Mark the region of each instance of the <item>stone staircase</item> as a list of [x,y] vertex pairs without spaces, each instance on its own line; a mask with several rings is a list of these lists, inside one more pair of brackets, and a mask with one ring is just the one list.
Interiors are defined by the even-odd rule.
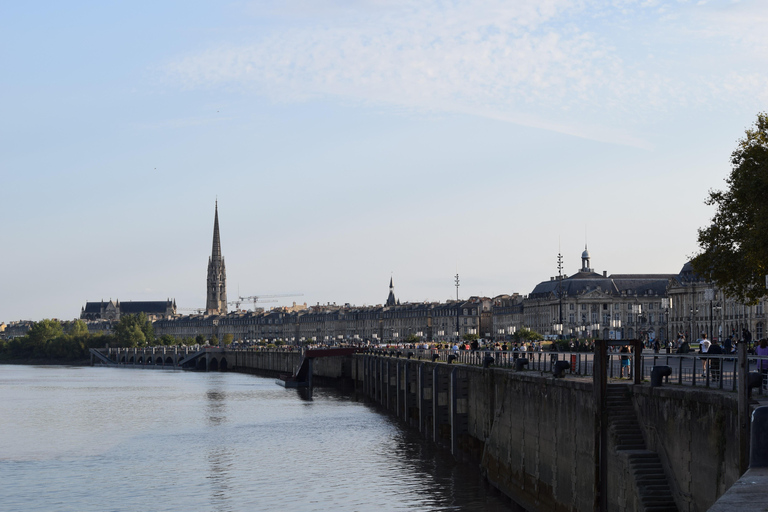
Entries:
[[626,385],[608,385],[606,395],[609,424],[615,440],[616,450],[625,452],[629,462],[629,469],[634,478],[640,504],[639,510],[646,512],[678,512],[661,461],[656,453],[647,449],[641,429]]

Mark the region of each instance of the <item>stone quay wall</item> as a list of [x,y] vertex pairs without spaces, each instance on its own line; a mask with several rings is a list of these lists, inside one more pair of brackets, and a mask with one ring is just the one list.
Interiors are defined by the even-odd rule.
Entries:
[[[353,380],[356,390],[380,404],[382,408],[459,458],[476,461],[485,478],[519,505],[530,511],[584,511],[596,509],[596,483],[599,472],[593,386],[591,379],[556,379],[545,373],[447,364],[384,356],[358,354],[353,356],[315,359],[314,375],[321,378]],[[691,512],[706,511],[739,477],[737,396],[731,393],[672,387],[651,388],[646,384],[631,387],[633,404],[649,450],[658,452],[680,511]],[[625,452],[616,452],[614,438],[609,436],[608,497],[609,510],[641,511],[636,488]],[[301,364],[301,354],[294,352],[227,351],[231,370],[291,373]]]
[[665,466],[670,469],[669,480],[675,494],[678,507],[681,511],[705,511],[739,479],[738,404],[736,394],[709,390],[698,390],[676,387],[663,387],[651,388],[646,385],[634,386],[633,397],[649,449],[657,452]]
[[[299,351],[264,351],[242,350],[226,350],[224,355],[231,370],[244,372],[257,371],[275,374],[292,374],[300,367],[303,358]],[[350,367],[352,362],[351,357],[324,357],[315,359],[313,363],[313,376],[328,379],[349,379],[351,375]]]

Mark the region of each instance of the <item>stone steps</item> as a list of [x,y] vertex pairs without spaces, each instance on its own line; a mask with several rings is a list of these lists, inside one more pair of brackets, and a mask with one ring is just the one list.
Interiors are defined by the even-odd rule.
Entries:
[[613,386],[608,385],[606,399],[610,429],[616,438],[616,451],[629,451],[628,457],[630,474],[634,477],[641,508],[646,512],[678,512],[677,508],[661,462],[657,453],[647,450],[642,430],[637,419],[627,387],[620,385]]

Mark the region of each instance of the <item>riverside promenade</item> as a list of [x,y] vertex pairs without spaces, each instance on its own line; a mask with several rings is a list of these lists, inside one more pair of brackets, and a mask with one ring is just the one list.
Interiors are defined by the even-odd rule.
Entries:
[[[583,353],[527,353],[528,365],[518,364],[522,354],[472,351],[422,351],[401,349],[378,349],[349,356],[318,359],[312,369],[320,382],[344,380],[353,384],[358,392],[380,405],[382,411],[392,415],[460,458],[476,462],[488,481],[527,510],[708,510],[738,481],[745,463],[739,408],[738,364],[724,359],[716,380],[703,369],[697,356],[634,354],[632,379],[618,379],[619,356],[610,352],[603,367],[608,392],[597,403],[595,388],[595,354]],[[303,360],[300,351],[209,349],[198,351],[196,369],[206,368],[198,362],[205,356],[219,369],[273,374],[294,372]],[[665,362],[671,372],[654,388],[650,383],[651,370]],[[752,410],[762,399],[760,385],[753,390]],[[554,377],[559,362],[568,362],[571,368]],[[599,430],[596,418],[603,411],[608,419]],[[605,455],[606,465],[600,468],[601,455]]]

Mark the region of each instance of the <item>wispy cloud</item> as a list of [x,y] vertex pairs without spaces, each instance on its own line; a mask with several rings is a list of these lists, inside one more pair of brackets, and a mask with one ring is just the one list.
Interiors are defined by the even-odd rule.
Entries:
[[[664,113],[683,108],[715,107],[767,97],[766,44],[760,30],[766,8],[720,2],[698,6],[688,2],[652,0],[615,0],[609,3],[584,0],[540,0],[465,2],[340,2],[255,2],[248,7],[267,27],[249,43],[221,42],[218,46],[177,59],[166,67],[169,77],[184,88],[228,87],[255,91],[278,101],[289,102],[321,97],[431,111],[471,113],[616,143],[644,146],[648,144],[631,131]],[[740,67],[733,61],[745,59]]]

